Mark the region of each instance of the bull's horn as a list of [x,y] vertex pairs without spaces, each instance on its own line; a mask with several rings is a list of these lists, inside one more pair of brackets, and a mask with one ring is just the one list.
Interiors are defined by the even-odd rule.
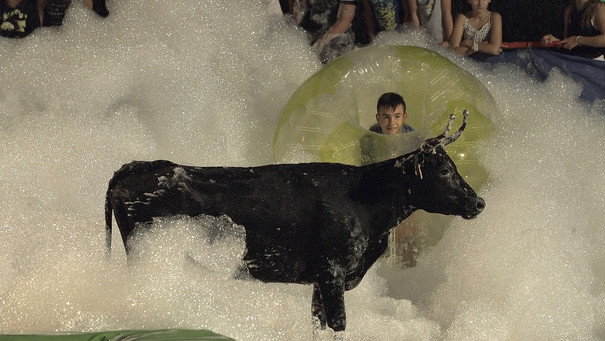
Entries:
[[455,119],[455,115],[451,114],[448,121],[445,129],[443,133],[436,137],[428,139],[421,144],[420,150],[424,152],[430,153],[434,152],[436,148],[440,145],[445,146],[455,141],[462,133],[466,126],[469,114],[468,110],[463,110],[463,121],[462,125],[459,130],[455,133],[448,137],[447,136],[452,126]]
[[[442,146],[445,146],[455,141],[461,135],[465,128],[468,120],[469,112],[468,110],[464,110],[463,113],[463,122],[461,126],[458,131],[448,137],[444,138],[442,142]],[[451,129],[451,125],[453,120],[452,117],[455,115],[450,115],[450,119],[443,135],[445,135]]]
[[444,139],[447,135],[451,129],[451,128],[456,117],[455,114],[450,114],[449,117],[446,127],[443,133],[436,138],[440,139]]

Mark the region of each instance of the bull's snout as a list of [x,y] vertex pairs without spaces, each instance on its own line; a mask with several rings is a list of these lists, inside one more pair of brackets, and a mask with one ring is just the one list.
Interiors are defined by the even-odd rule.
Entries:
[[478,212],[480,213],[485,207],[485,202],[483,198],[479,197],[477,197],[477,202],[476,207]]
[[482,198],[477,196],[476,200],[472,205],[471,203],[472,206],[469,205],[469,213],[462,216],[465,219],[472,219],[476,218],[476,216],[482,212],[485,207],[485,202]]

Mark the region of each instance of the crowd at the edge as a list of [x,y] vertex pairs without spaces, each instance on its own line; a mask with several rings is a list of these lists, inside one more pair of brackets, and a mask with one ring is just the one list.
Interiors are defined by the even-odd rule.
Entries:
[[[434,40],[444,46],[450,47],[459,54],[468,55],[479,53],[490,55],[498,55],[502,47],[503,20],[500,14],[490,9],[491,0],[279,0],[282,10],[291,15],[295,23],[307,32],[310,42],[322,63],[326,63],[351,50],[357,45],[368,44],[379,32],[400,30],[406,25],[427,30]],[[602,57],[605,52],[605,0],[571,0],[564,13],[564,37],[559,38],[547,33],[540,42],[545,46],[556,46],[572,54],[590,58]],[[72,0],[0,0],[0,11],[2,15],[0,25],[0,35],[5,37],[20,38],[26,36],[39,27],[61,25]],[[105,17],[110,14],[104,0],[82,0],[86,5],[100,16]],[[452,1],[463,1],[466,8],[454,18],[452,14]],[[361,22],[362,32],[354,29],[354,22]]]
[[[0,11],[1,15],[0,28],[0,35],[5,37],[16,38],[21,38],[27,36],[36,29],[43,26],[57,26],[62,25],[65,14],[72,1],[73,0],[0,0]],[[107,17],[109,14],[105,0],[83,0],[84,3],[97,14],[102,17]]]
[[[355,34],[369,37],[362,44],[370,42],[380,32],[401,30],[405,25],[424,29],[441,45],[450,47],[459,54],[470,55],[477,53],[496,55],[500,53],[502,48],[502,18],[500,14],[489,9],[491,0],[279,0],[283,10],[291,15],[295,23],[306,30],[311,44],[318,55],[322,63],[326,63],[351,50],[362,41]],[[595,59],[605,53],[605,0],[571,0],[564,14],[564,37],[560,39],[549,33],[542,38],[541,44],[546,47],[557,47],[571,54]],[[452,14],[452,1],[463,1],[466,8],[454,18]],[[354,27],[354,22],[362,22],[363,33]]]

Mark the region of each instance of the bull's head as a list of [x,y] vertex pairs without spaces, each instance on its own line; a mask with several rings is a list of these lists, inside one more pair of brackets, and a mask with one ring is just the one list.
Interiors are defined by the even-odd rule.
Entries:
[[423,142],[419,149],[410,155],[412,162],[406,162],[404,172],[408,174],[413,173],[416,179],[410,189],[409,201],[414,207],[422,209],[428,212],[455,215],[459,215],[466,219],[473,219],[486,207],[483,199],[479,197],[458,172],[455,164],[445,151],[444,146],[454,142],[462,133],[466,126],[469,113],[466,109],[463,114],[463,122],[459,130],[447,137],[455,119],[455,115],[451,115],[443,133],[435,138],[430,138]]

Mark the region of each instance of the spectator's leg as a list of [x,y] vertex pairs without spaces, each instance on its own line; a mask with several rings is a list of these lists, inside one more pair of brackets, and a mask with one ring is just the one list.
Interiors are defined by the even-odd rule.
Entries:
[[48,0],[44,9],[44,21],[43,19],[44,26],[58,26],[62,25],[64,17],[68,8],[71,4],[71,0]]
[[85,5],[90,8],[101,17],[106,17],[110,14],[106,6],[106,0],[84,0]]

